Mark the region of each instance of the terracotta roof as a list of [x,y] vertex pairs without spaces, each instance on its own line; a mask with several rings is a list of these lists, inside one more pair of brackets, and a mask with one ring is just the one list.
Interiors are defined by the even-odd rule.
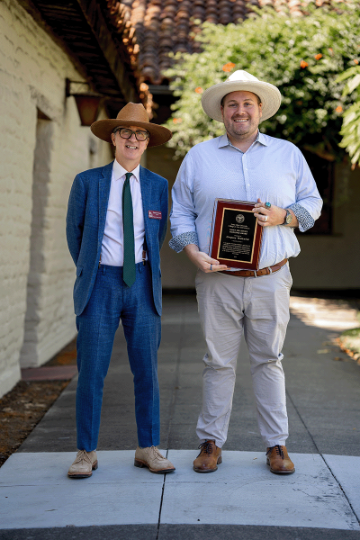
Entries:
[[[121,0],[106,0],[108,8],[114,28],[123,35],[123,42],[127,48],[132,67],[140,84],[142,83],[143,92],[147,93],[147,84],[158,85],[165,83],[163,73],[171,64],[171,60],[168,55],[169,52],[199,52],[200,45],[189,35],[199,33],[199,23],[206,21],[218,24],[236,23],[240,19],[245,19],[251,12],[254,5],[261,7],[268,5],[274,7],[279,13],[286,8],[294,15],[301,15],[303,2],[299,0]],[[307,3],[314,3],[318,6],[328,4],[329,0],[307,0]]]
[[136,29],[132,21],[132,10],[127,1],[127,3],[116,0],[106,0],[107,9],[103,11],[117,39],[119,46],[119,51],[128,70],[135,79],[139,90],[139,96],[148,112],[152,117],[152,95],[149,91],[148,85],[143,82],[145,78],[142,72],[139,62],[139,56],[140,48],[137,35],[135,35]]

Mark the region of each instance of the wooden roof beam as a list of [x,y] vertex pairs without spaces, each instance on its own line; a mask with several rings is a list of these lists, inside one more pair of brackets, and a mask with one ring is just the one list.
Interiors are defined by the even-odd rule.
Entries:
[[136,82],[131,72],[127,71],[126,67],[119,54],[119,50],[114,43],[112,34],[108,27],[107,23],[104,17],[97,0],[76,0],[86,19],[100,47],[124,96],[126,101],[139,102],[140,99],[136,91]]

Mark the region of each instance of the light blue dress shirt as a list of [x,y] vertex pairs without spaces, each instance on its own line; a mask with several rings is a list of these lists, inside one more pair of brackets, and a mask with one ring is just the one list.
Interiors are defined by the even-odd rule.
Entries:
[[[268,136],[259,132],[257,138],[245,154],[230,143],[226,134],[220,137],[197,144],[186,155],[179,170],[172,192],[172,207],[170,215],[172,239],[168,245],[178,253],[188,244],[196,244],[202,252],[209,254],[210,249],[214,203],[216,198],[255,202],[259,199],[285,209],[291,209],[298,219],[300,231],[305,231],[312,227],[321,213],[322,201],[312,174],[300,150],[290,142]],[[259,269],[274,265],[286,258],[295,257],[300,253],[300,247],[293,228],[278,225],[264,228],[259,265]]]

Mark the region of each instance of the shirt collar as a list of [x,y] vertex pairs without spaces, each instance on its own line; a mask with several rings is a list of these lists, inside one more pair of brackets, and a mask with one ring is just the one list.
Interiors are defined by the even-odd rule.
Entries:
[[221,148],[225,147],[229,145],[230,145],[230,143],[228,139],[226,132],[224,135],[220,136],[219,141],[219,146],[217,147]]
[[[120,163],[115,159],[114,158],[112,176],[114,180],[118,180],[123,177],[125,176],[125,175],[128,171],[120,165]],[[132,174],[135,178],[137,182],[139,182],[140,174],[140,165],[139,165],[132,171],[131,172]]]
[[[233,146],[229,140],[227,134],[225,133],[224,135],[220,136],[219,141],[219,146],[217,147],[222,148],[228,146]],[[259,131],[258,132],[257,136],[253,144],[257,142],[265,146],[268,146],[268,142],[265,135]]]
[[256,140],[260,143],[265,146],[268,146],[268,140],[267,136],[259,131],[258,134],[257,138]]

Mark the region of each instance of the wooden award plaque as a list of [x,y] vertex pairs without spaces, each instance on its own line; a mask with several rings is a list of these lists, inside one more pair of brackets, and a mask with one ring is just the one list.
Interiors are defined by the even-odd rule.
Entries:
[[258,223],[258,219],[254,215],[253,210],[255,203],[222,199],[216,199],[214,208],[211,249],[210,256],[229,267],[254,270],[258,270],[260,251],[263,229]]

